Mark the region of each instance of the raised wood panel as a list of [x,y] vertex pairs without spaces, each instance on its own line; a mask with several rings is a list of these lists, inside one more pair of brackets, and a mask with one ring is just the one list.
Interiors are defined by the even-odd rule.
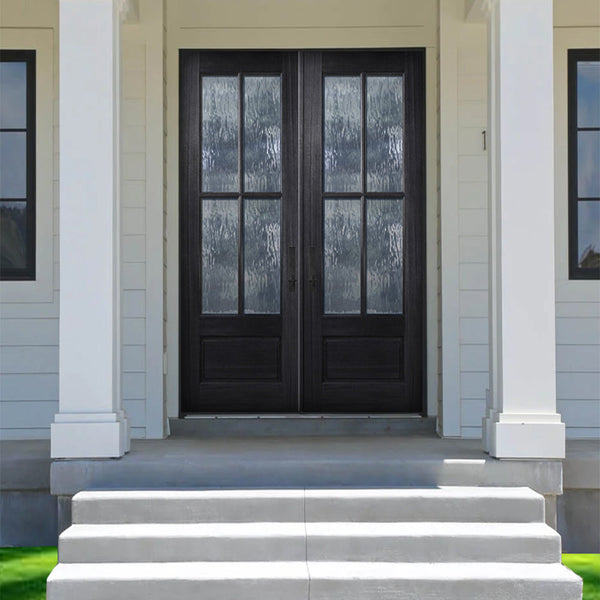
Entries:
[[[596,318],[600,320],[600,298],[598,302],[557,302],[556,307],[556,314],[557,318],[571,317],[576,318]],[[600,338],[597,342],[600,343]]]
[[123,289],[146,289],[146,275],[145,270],[146,268],[144,263],[123,263],[121,270],[121,278]]
[[488,228],[488,218],[486,209],[459,209],[459,235],[463,236],[471,235],[480,236],[487,236]]
[[[458,111],[458,120],[460,128],[465,128],[478,127],[483,128],[487,127],[487,100],[483,99],[481,100],[463,100],[459,102]],[[483,154],[482,149],[482,144],[480,143],[477,148],[477,153]],[[459,146],[460,144],[460,132],[459,134]],[[481,142],[481,137],[479,137],[479,142]],[[481,134],[481,130],[477,133]]]
[[487,156],[459,156],[458,165],[458,175],[459,181],[472,182],[483,182],[487,181]]
[[[122,240],[122,249],[121,247],[122,261],[125,263],[130,262],[135,263],[140,262],[144,262],[146,257],[146,242],[145,235],[136,235],[134,236],[130,235],[128,236],[124,236]],[[127,285],[131,285],[130,280],[122,275],[122,282]]]
[[403,376],[403,340],[399,338],[357,338],[346,337],[342,338],[324,338],[324,372],[326,380],[365,380],[384,379],[400,380]]
[[279,380],[281,373],[281,343],[279,338],[258,338],[248,337],[246,338],[210,338],[202,340],[202,379],[207,381],[226,380]]
[[600,4],[594,1],[586,0],[554,0],[554,27],[575,27],[579,26],[594,27],[600,27]]
[[[0,321],[0,346],[53,346],[58,345],[59,335],[59,322],[57,318],[47,319],[7,319],[5,318]],[[3,304],[1,311],[4,317],[5,307]]]

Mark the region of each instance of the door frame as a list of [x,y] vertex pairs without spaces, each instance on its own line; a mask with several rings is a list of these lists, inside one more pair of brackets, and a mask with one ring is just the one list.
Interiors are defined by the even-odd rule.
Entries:
[[[426,216],[429,206],[426,172],[427,157],[425,140],[426,116],[429,110],[425,90],[426,69],[425,48],[388,48],[380,50],[363,48],[359,49],[344,49],[336,52],[360,53],[389,52],[407,52],[422,54],[422,69],[420,74],[422,87],[420,111],[422,119],[419,135],[421,140],[422,154],[420,163],[421,199],[421,215],[419,249],[421,263],[420,294],[422,301],[419,312],[420,346],[419,351],[421,367],[414,375],[420,380],[419,407],[409,412],[395,413],[399,416],[407,414],[427,414],[426,384],[427,380],[427,285],[427,261],[425,251],[427,244]],[[297,267],[299,275],[297,297],[303,300],[305,291],[304,281],[308,256],[304,256],[308,244],[302,243],[304,234],[302,230],[305,210],[304,194],[301,190],[297,195],[299,219],[296,241],[298,249]],[[185,280],[183,275],[182,242],[180,237],[177,245],[181,279],[179,283],[179,323],[178,327],[179,337],[179,390],[185,385],[182,375],[182,367],[185,361],[182,342],[183,338],[181,325],[184,316],[182,301],[184,294],[181,282]],[[302,349],[305,325],[305,321],[300,310],[300,317],[297,313],[292,317],[298,320],[298,343],[295,350]],[[303,377],[297,376],[297,403],[299,416],[315,414],[302,411]],[[281,281],[282,291],[287,284],[287,259],[284,254],[286,249],[282,240],[282,277]],[[299,177],[297,177],[298,185],[302,186],[302,179],[305,175],[303,150],[298,158]],[[301,62],[304,55],[314,51],[302,49],[287,52],[295,53]],[[273,54],[278,50],[245,50],[244,54],[258,54],[262,52]],[[184,184],[182,180],[183,162],[180,157],[179,166],[180,179],[179,198]],[[179,118],[179,133],[181,146],[184,128],[182,114]],[[303,369],[303,359],[301,354],[295,362],[300,374]],[[297,112],[299,122],[302,123],[304,118],[302,114],[304,103],[300,101],[300,107]],[[181,417],[186,414],[182,408],[181,394],[179,394],[179,413]],[[200,52],[219,52],[224,54],[242,51],[214,51],[201,49]],[[300,125],[299,132],[301,148],[303,143],[303,129]],[[302,70],[299,65],[299,87],[302,85]],[[262,414],[261,411],[252,410],[243,414]],[[297,93],[297,98],[301,97],[305,90],[301,87]],[[180,53],[199,51],[180,49]],[[282,123],[285,123],[286,116],[282,113]],[[182,225],[182,214],[178,222]],[[301,251],[300,246],[305,247],[305,252]],[[224,414],[219,412],[205,414]],[[323,50],[328,53],[337,51]],[[363,414],[371,414],[367,411]]]

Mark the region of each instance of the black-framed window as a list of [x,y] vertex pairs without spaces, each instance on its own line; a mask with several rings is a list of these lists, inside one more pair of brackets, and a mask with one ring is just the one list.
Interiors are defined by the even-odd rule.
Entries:
[[0,280],[35,280],[35,94],[35,50],[0,50]]
[[568,50],[568,126],[569,160],[568,164],[569,190],[569,273],[571,279],[600,279],[600,49]]

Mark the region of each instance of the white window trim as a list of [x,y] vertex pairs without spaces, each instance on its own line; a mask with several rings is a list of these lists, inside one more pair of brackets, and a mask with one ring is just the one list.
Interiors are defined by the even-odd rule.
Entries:
[[0,28],[0,45],[1,49],[26,50],[36,50],[36,199],[36,234],[35,263],[36,279],[32,281],[0,281],[0,303],[37,303],[53,301],[53,276],[54,260],[53,237],[54,233],[53,218],[53,115],[54,93],[53,78],[54,74],[53,31],[46,29],[22,29]]
[[600,28],[596,27],[577,28],[573,27],[559,27],[554,29],[554,95],[555,117],[555,259],[556,285],[556,301],[561,302],[598,302],[600,298],[600,280],[586,279],[569,279],[568,184],[568,49],[597,48],[600,42]]

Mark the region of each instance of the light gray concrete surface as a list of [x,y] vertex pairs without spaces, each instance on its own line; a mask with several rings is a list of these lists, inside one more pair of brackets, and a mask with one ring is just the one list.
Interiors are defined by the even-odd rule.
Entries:
[[191,437],[187,438],[172,437],[166,440],[133,440],[130,453],[119,459],[53,461],[51,469],[51,491],[56,495],[72,495],[84,489],[232,488],[379,487],[454,485],[471,486],[527,486],[544,495],[562,494],[562,466],[560,461],[498,461],[482,452],[480,440],[442,439],[432,434],[406,436],[324,436],[204,438]]
[[557,518],[558,530],[562,538],[563,551],[569,553],[600,553],[600,440],[567,441],[567,456],[563,466],[564,493],[557,500]]
[[48,440],[32,440],[28,441],[0,441],[0,547],[17,546],[44,546],[55,545],[58,533],[57,522],[57,499],[50,494],[50,447]]

